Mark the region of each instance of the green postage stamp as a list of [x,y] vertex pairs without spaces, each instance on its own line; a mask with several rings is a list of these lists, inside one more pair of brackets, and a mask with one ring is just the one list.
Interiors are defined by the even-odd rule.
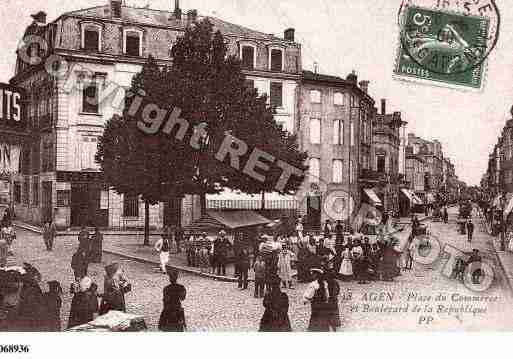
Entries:
[[427,82],[436,82],[442,85],[478,89],[482,88],[486,71],[486,61],[492,47],[489,41],[494,39],[489,37],[490,27],[490,18],[457,13],[438,9],[431,9],[414,6],[408,6],[399,18],[400,26],[400,41],[398,55],[394,72],[397,77]]

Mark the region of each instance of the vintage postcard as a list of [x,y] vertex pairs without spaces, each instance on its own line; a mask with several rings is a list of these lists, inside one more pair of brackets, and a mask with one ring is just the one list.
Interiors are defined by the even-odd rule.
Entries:
[[[513,330],[513,128],[512,10],[506,1],[406,0],[315,1],[219,0],[36,0],[29,2],[4,0],[1,14],[0,99],[0,333],[66,333],[72,337],[93,333],[220,332],[481,332]],[[30,355],[31,343],[20,335],[15,342],[1,336],[0,354]]]

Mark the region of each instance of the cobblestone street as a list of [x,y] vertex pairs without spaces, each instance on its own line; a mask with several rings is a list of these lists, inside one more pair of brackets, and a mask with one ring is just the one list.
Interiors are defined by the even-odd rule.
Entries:
[[[463,330],[506,329],[513,324],[509,294],[496,263],[496,258],[491,246],[490,240],[479,223],[476,230],[475,247],[483,251],[483,258],[493,265],[496,270],[496,280],[490,290],[479,295],[497,299],[491,303],[450,301],[452,297],[477,295],[458,282],[445,278],[440,271],[442,264],[425,267],[416,264],[414,270],[405,272],[393,282],[374,282],[368,285],[359,285],[354,282],[342,283],[341,308],[344,330],[433,330],[440,329]],[[189,274],[181,274],[180,281],[186,286],[188,293],[184,305],[190,331],[256,331],[263,311],[261,300],[252,298],[252,291],[241,291],[236,288],[236,284],[219,282]],[[15,250],[15,257],[10,257],[11,264],[31,263],[40,269],[44,280],[59,280],[66,291],[73,278],[69,263],[73,251],[78,245],[76,238],[69,236],[57,237],[54,252],[45,252],[41,236],[19,229]],[[155,330],[162,307],[161,303],[162,289],[167,283],[166,275],[158,274],[153,266],[119,258],[112,255],[104,255],[104,265],[113,261],[121,262],[135,290],[127,296],[128,311],[144,315],[151,330]],[[443,305],[454,305],[467,304],[486,309],[482,314],[444,314],[430,313],[434,320],[428,325],[419,325],[420,314],[411,311],[414,304],[424,305],[425,301],[406,302],[410,293],[425,296],[443,294],[449,299]],[[290,316],[294,331],[306,330],[310,308],[300,302],[305,285],[299,284],[296,289],[287,291],[290,298]],[[465,251],[471,251],[465,236],[456,233],[455,213],[451,213],[450,224],[430,223],[431,231],[443,241]],[[376,306],[380,305],[400,307],[408,303],[410,311],[404,313],[364,313],[364,305]],[[90,274],[102,289],[103,282],[103,265],[93,264],[90,268]],[[62,313],[63,323],[67,322],[71,297],[69,293],[65,293]],[[350,311],[356,305],[360,306],[358,311]],[[436,311],[437,303],[433,303]]]

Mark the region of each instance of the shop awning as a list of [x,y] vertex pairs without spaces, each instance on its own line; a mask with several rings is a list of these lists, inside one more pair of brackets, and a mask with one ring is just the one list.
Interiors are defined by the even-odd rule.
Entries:
[[208,232],[220,230],[222,229],[231,230],[269,224],[272,221],[264,217],[253,211],[207,211],[207,213],[199,219],[184,228],[185,231],[194,232]]
[[500,200],[502,196],[501,194],[498,194],[494,199],[492,202],[492,207],[501,208],[500,201]]
[[383,205],[381,201],[375,192],[371,189],[364,189],[363,191],[367,196],[373,203],[376,206],[381,206]]
[[513,208],[513,193],[507,193],[506,198],[506,206],[504,209],[504,213],[503,213],[505,221],[511,212],[512,212]]
[[423,200],[412,191],[410,191],[414,200],[416,204],[421,205],[423,204]]
[[415,204],[414,197],[413,199],[412,192],[407,189],[401,189],[401,193],[409,200],[411,204]]

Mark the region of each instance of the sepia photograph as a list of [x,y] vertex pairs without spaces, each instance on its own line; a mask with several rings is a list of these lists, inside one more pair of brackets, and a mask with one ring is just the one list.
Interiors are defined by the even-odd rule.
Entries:
[[336,333],[338,339],[350,333],[459,333],[508,332],[513,331],[513,47],[513,11],[506,0],[72,0],[3,0],[0,15],[0,333],[0,356],[32,357],[29,334],[39,333],[73,339],[92,334],[137,336],[141,341],[163,332],[254,334],[261,332]]

